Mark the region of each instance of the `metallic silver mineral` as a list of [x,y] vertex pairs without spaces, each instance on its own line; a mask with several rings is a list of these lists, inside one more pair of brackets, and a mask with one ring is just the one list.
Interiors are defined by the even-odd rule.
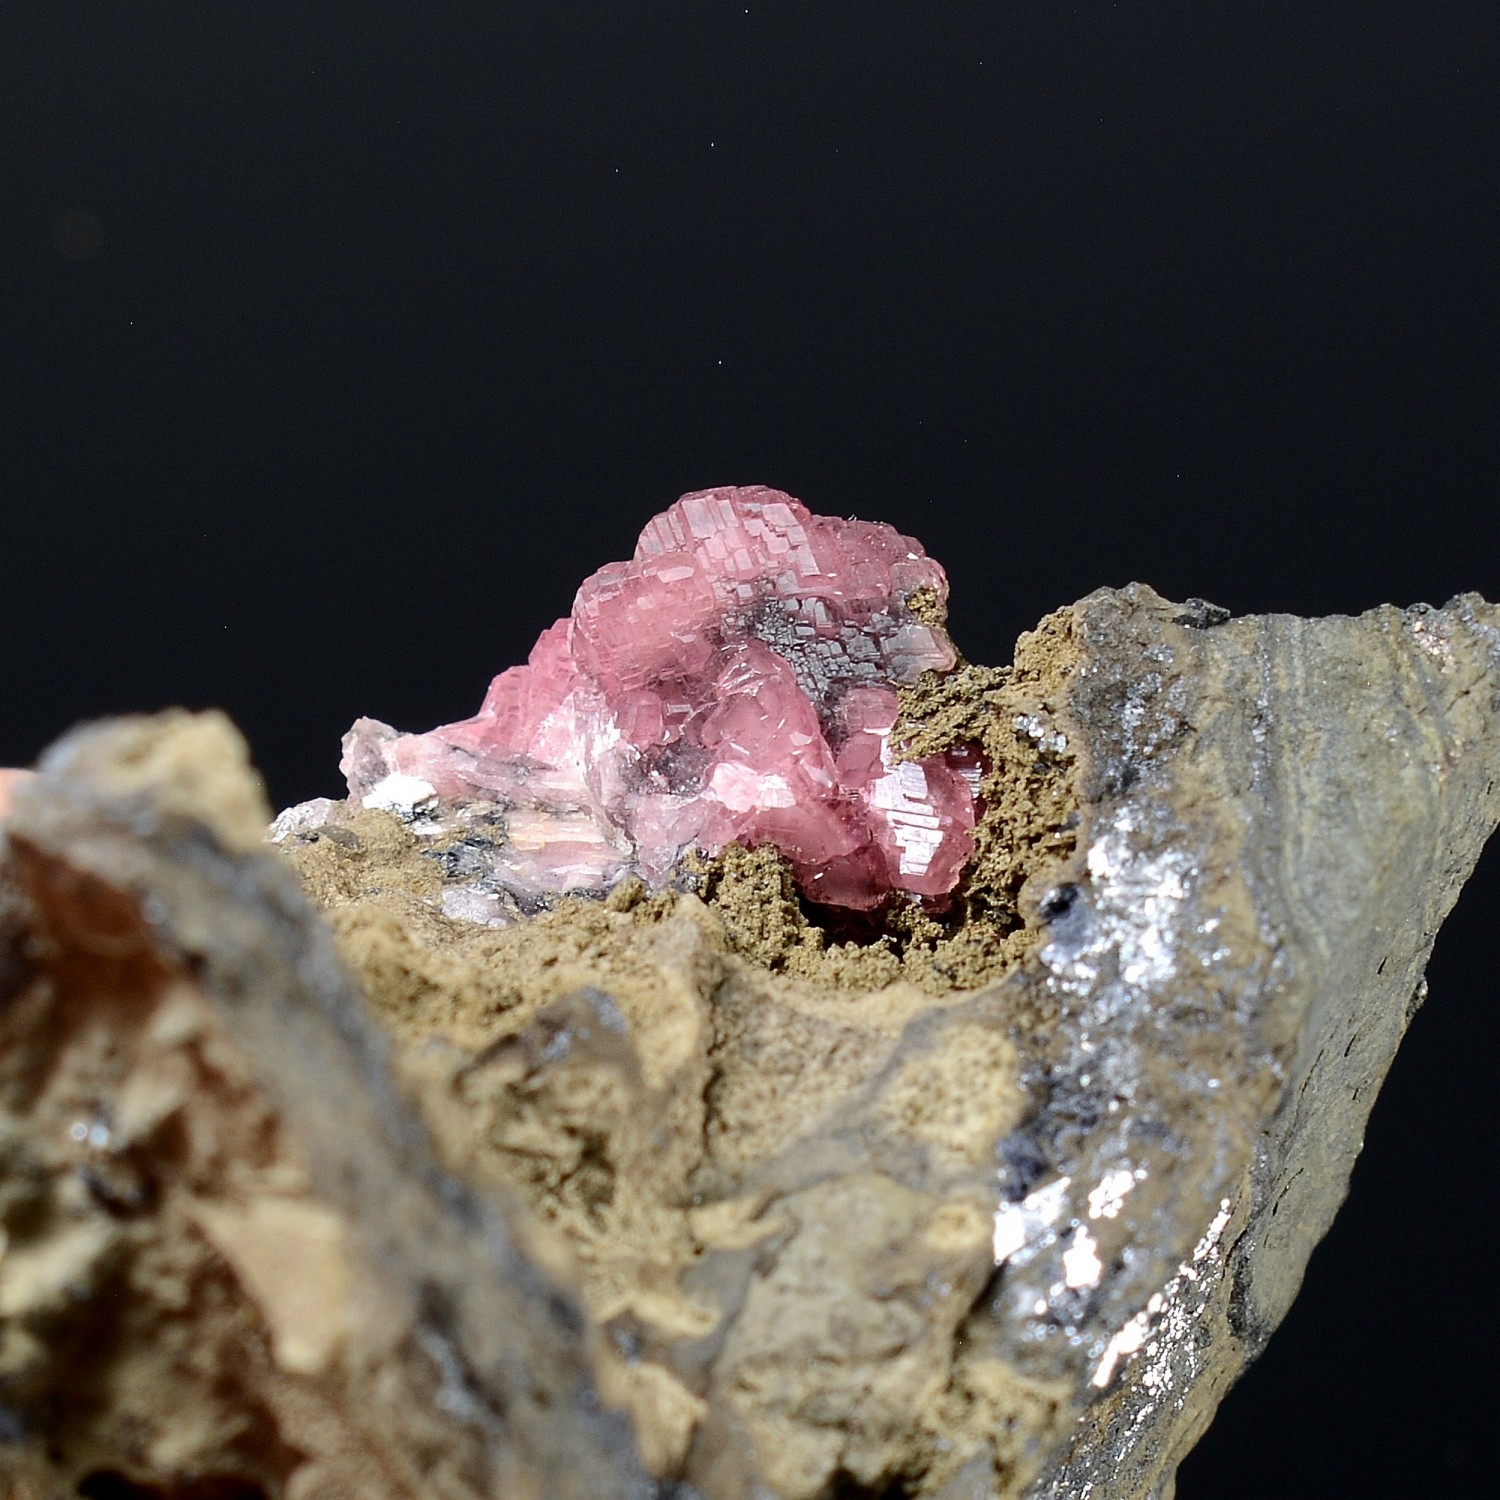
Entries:
[[1309,1256],[1342,1202],[1377,1088],[1426,989],[1423,975],[1434,937],[1500,814],[1500,609],[1467,595],[1441,610],[1380,608],[1358,618],[1249,617],[1208,626],[1141,587],[1092,595],[1076,607],[1085,653],[1066,727],[1087,747],[1087,826],[1073,883],[1055,894],[1042,984],[1065,993],[1067,1022],[1034,1065],[1045,1102],[1026,1130],[1021,1206],[1067,1182],[1042,1236],[1012,1258],[996,1284],[996,1335],[1020,1358],[1070,1372],[1085,1399],[1068,1451],[1050,1456],[1028,1500],[1140,1500],[1170,1494],[1176,1469],[1239,1372],[1259,1353],[1295,1297]]

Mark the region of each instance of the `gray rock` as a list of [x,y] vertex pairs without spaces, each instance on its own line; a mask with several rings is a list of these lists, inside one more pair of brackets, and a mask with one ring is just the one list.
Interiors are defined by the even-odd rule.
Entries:
[[[1343,1200],[1377,1088],[1426,989],[1423,975],[1434,937],[1500,814],[1500,610],[1468,595],[1440,610],[1381,608],[1356,619],[1265,617],[1203,625],[1139,587],[1094,595],[1076,607],[1085,658],[1069,713],[1086,756],[1086,821],[1072,895],[1055,918],[1044,983],[1067,993],[1066,1017],[1043,1065],[1049,1100],[1028,1129],[1048,1161],[1048,1178],[1073,1181],[1057,1225],[1094,1225],[1105,1270],[1081,1309],[1048,1292],[1066,1279],[1066,1234],[1055,1233],[1022,1268],[1002,1273],[997,1303],[1013,1311],[1047,1297],[1050,1311],[1033,1326],[1012,1318],[1004,1341],[1028,1357],[1107,1386],[1083,1412],[1070,1445],[1030,1487],[1032,1500],[1170,1496],[1176,1469],[1239,1372],[1259,1353],[1295,1298],[1309,1256]],[[1150,1176],[1131,1192],[1114,1220],[1089,1219],[1088,1194],[1112,1172],[1142,1164],[1164,1183],[1149,1201]],[[1080,1099],[1126,1098],[1121,1111],[1079,1124]]]

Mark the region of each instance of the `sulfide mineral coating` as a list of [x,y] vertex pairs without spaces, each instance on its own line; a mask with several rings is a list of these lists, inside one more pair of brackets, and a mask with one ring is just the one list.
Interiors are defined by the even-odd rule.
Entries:
[[[908,927],[879,953],[818,942],[774,858],[728,851],[698,885],[624,888],[499,928],[442,915],[464,853],[406,815],[328,802],[284,826],[279,854],[246,849],[247,774],[227,730],[178,717],[80,730],[17,789],[0,876],[0,1143],[9,1155],[0,1309],[11,1488],[28,1500],[108,1472],[170,1492],[210,1478],[268,1495],[798,1497],[904,1494],[962,1500],[1160,1495],[1235,1375],[1272,1334],[1345,1190],[1372,1097],[1417,1002],[1432,938],[1500,812],[1500,611],[1478,599],[1329,620],[1237,618],[1134,588],[1095,593],[1024,636],[1008,673],[960,667],[904,706],[927,714],[923,754],[950,738],[984,745],[988,766],[973,870],[1024,864],[1017,931],[976,984],[952,983],[964,934]],[[300,1301],[273,1253],[289,1243],[321,1295]],[[292,885],[289,858],[324,918]]]

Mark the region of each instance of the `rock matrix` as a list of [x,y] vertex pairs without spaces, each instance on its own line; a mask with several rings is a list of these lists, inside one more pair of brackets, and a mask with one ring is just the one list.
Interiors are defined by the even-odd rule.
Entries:
[[505,925],[465,918],[447,897],[477,877],[416,805],[320,804],[263,838],[266,813],[242,746],[222,719],[172,715],[78,730],[14,788],[0,864],[0,1480],[24,1500],[64,1493],[337,1497],[1018,1500],[1159,1496],[1236,1375],[1272,1335],[1345,1191],[1373,1096],[1418,1001],[1432,940],[1500,812],[1500,612],[1477,598],[1347,619],[1226,618],[1135,587],[1094,593],[1024,637],[1008,672],[955,666],[900,689],[921,757],[962,741],[984,749],[974,855],[945,910],[907,899],[899,928],[853,936],[829,926],[791,858],[769,842],[586,897],[559,896]]

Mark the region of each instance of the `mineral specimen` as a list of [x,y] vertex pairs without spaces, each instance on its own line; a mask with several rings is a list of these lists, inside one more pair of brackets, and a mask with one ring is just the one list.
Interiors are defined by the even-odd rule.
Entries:
[[1500,812],[1500,611],[1476,598],[1349,619],[1235,618],[1136,588],[1093,594],[1023,637],[1009,673],[963,668],[926,684],[923,751],[979,724],[989,761],[971,881],[1003,855],[1027,876],[999,966],[964,968],[972,905],[851,948],[811,924],[772,848],[726,848],[710,877],[648,893],[639,880],[498,929],[442,914],[469,876],[464,838],[434,837],[409,804],[309,803],[265,846],[254,780],[223,721],[176,716],[91,727],[61,742],[16,792],[0,855],[0,1493],[240,1495],[291,1500],[834,1500],[1157,1500],[1228,1385],[1273,1332],[1344,1192],[1375,1092],[1417,1002],[1434,935]]
[[542,633],[527,662],[496,677],[477,716],[421,735],[398,735],[385,724],[361,719],[346,738],[344,766],[351,794],[369,806],[412,807],[429,798],[488,804],[504,819],[506,835],[490,878],[516,895],[608,888],[630,872],[658,886],[685,850],[716,852],[731,841],[772,845],[787,857],[803,894],[823,904],[873,909],[895,890],[930,899],[948,895],[971,853],[978,755],[962,745],[919,761],[899,761],[889,743],[898,712],[897,686],[954,666],[955,652],[943,628],[918,617],[914,601],[941,610],[946,575],[918,544],[884,525],[812,515],[800,502],[776,490],[749,486],[689,493],[645,527],[631,562],[601,568],[580,587],[571,616]]

